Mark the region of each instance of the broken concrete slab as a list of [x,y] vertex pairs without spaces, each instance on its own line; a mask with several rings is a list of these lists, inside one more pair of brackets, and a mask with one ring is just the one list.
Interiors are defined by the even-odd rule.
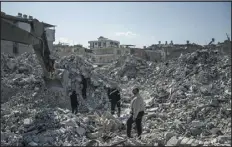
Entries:
[[[121,122],[125,123],[129,116],[131,90],[136,85],[141,87],[141,96],[145,99],[150,100],[151,107],[146,107],[146,112],[150,111],[147,118],[143,123],[146,131],[157,135],[158,140],[164,144],[167,140],[171,144],[175,144],[176,140],[172,133],[170,138],[169,132],[175,132],[176,136],[180,136],[186,134],[191,142],[191,137],[196,136],[203,142],[219,144],[219,142],[215,143],[213,139],[217,137],[206,133],[217,126],[225,134],[231,133],[229,123],[231,118],[229,109],[231,105],[230,101],[226,103],[220,100],[227,100],[230,92],[225,92],[231,86],[231,67],[224,67],[227,63],[227,57],[220,54],[215,54],[209,50],[184,55],[177,59],[168,61],[168,66],[164,63],[151,64],[131,56],[106,66],[94,68],[82,59],[74,55],[60,59],[59,63],[57,68],[66,71],[65,92],[61,94],[44,88],[44,83],[41,76],[42,71],[33,55],[23,56],[16,59],[12,59],[17,66],[19,62],[25,64],[21,70],[13,69],[18,66],[11,68],[3,67],[4,73],[2,77],[2,82],[13,90],[18,87],[19,91],[11,96],[3,105],[7,105],[7,109],[1,109],[4,119],[1,124],[1,128],[2,132],[12,132],[11,136],[16,136],[15,131],[24,136],[24,141],[29,136],[37,136],[42,133],[46,137],[53,137],[52,141],[44,140],[41,144],[36,138],[28,139],[28,143],[33,141],[40,145],[81,145],[88,140],[89,133],[102,144],[104,144],[100,137],[113,132],[116,136],[120,134],[125,134],[125,130],[120,130]],[[111,80],[115,81],[122,90],[121,94],[123,98],[129,98],[121,102],[125,103],[122,108],[122,118],[104,116],[102,112],[110,111],[109,103],[105,87],[103,86]],[[79,100],[81,104],[79,108],[81,113],[77,115],[71,115],[69,96],[69,92],[74,89],[77,90]],[[87,99],[83,100],[80,88],[80,75],[85,75],[89,80],[87,91]],[[149,135],[144,133],[142,137],[147,144],[155,144],[154,137],[149,138]],[[24,119],[29,118],[33,120],[33,124],[27,123],[29,128],[28,132],[24,132]],[[93,111],[99,111],[99,121],[94,120],[98,118],[88,117]],[[1,141],[8,145],[15,145],[14,137],[8,137],[11,142]],[[212,105],[212,99],[218,100],[216,105]],[[105,132],[99,132],[102,128],[105,123]],[[112,137],[108,142],[112,143],[115,141]],[[225,108],[226,111],[220,111],[220,107]],[[122,76],[127,77],[126,81],[122,80]],[[61,79],[64,74],[58,73]],[[205,121],[206,127],[200,123]],[[207,83],[211,86],[202,86]],[[198,104],[201,104],[208,107],[202,107]],[[85,116],[90,120],[84,120]],[[127,144],[135,144],[135,142],[131,142]],[[181,141],[178,139],[177,145]],[[193,132],[188,133],[189,129]],[[166,133],[167,137],[162,135]],[[204,144],[199,141],[198,144]],[[197,111],[198,107],[202,108]],[[207,96],[211,94],[213,97]],[[197,128],[201,128],[200,132]],[[200,122],[193,122],[199,120]]]
[[176,136],[172,136],[174,137],[171,137],[168,141],[166,145],[169,146],[176,146],[178,142],[178,140]]

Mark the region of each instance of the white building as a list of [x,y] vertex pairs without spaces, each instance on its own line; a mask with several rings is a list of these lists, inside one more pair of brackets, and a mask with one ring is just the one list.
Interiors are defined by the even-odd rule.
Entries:
[[94,64],[101,65],[107,64],[111,63],[120,56],[124,55],[125,54],[130,54],[130,52],[129,48],[114,48],[110,47],[112,48],[101,48],[93,49],[91,54],[89,54],[89,58]]
[[120,47],[120,42],[118,41],[108,39],[101,36],[97,39],[99,40],[93,41],[92,41],[87,42],[91,45],[89,47],[90,49],[101,48],[109,48],[113,47],[118,48]]
[[89,60],[93,63],[98,65],[102,65],[111,63],[115,60],[120,56],[121,56],[125,54],[130,54],[130,49],[128,48],[121,48],[120,43],[121,42],[105,38],[101,36],[95,41],[91,41],[87,42],[90,44],[90,50],[92,50],[92,53],[88,53]]
[[[18,55],[22,54],[26,52],[34,52],[32,45],[27,45],[19,43],[17,43],[10,41],[1,40],[1,51],[6,54],[13,55]],[[46,34],[48,42],[49,49],[52,50],[53,48],[53,43],[55,40],[55,32],[54,25],[49,25],[51,24],[44,23],[46,32]],[[26,32],[30,32],[31,31],[31,27],[30,24],[21,22],[16,22],[15,25],[22,29],[28,31]],[[16,17],[28,19],[33,19],[33,17],[32,16],[22,15],[22,13],[18,13],[18,17],[17,15]]]

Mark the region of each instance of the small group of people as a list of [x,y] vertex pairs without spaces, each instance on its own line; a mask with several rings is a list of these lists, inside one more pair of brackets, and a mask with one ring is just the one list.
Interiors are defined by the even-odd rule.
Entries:
[[[135,121],[137,130],[138,136],[138,138],[141,139],[142,129],[142,121],[144,114],[145,109],[145,105],[144,101],[140,95],[139,93],[139,89],[138,88],[134,88],[132,91],[133,95],[131,105],[131,115],[127,121],[127,135],[130,139],[131,137],[131,133],[132,125]],[[115,111],[115,110],[116,105],[118,109],[118,114],[117,112],[118,117],[120,117],[121,109],[121,99],[120,92],[117,87],[118,86],[114,86],[110,88],[108,88],[108,96],[110,100],[111,104],[111,114],[114,115]]]
[[[127,121],[127,125],[126,123],[127,129],[127,135],[130,139],[131,138],[131,134],[132,124],[135,123],[136,123],[137,132],[138,134],[138,138],[141,139],[142,129],[142,121],[144,114],[145,108],[145,104],[143,98],[140,96],[138,88],[134,88],[132,91],[133,97],[131,104],[131,115]],[[116,106],[117,106],[118,112],[117,111],[117,116],[120,117],[121,111],[121,100],[120,91],[118,87],[114,85],[114,86],[107,87],[107,94],[111,104],[111,114],[114,115]],[[76,113],[75,114],[78,112],[78,108],[79,104],[77,100],[77,96],[76,91],[75,92],[74,90],[70,96],[71,101],[72,113]]]

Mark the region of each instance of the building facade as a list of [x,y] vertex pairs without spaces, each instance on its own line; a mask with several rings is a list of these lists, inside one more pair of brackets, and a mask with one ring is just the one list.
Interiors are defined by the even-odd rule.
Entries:
[[97,39],[99,40],[91,41],[87,42],[91,45],[89,47],[90,49],[103,48],[119,48],[120,46],[120,42],[118,41],[113,40],[106,38],[105,38],[101,36]]
[[[16,56],[24,53],[27,52],[33,53],[34,51],[32,45],[27,45],[10,41],[2,40],[1,41],[1,49],[2,53],[8,54],[11,55]],[[54,49],[53,48],[53,43],[55,40],[55,31],[54,27],[52,28],[50,27],[54,25],[51,25],[44,23],[46,28],[45,28],[48,44],[50,50]],[[15,25],[22,29],[28,31],[26,32],[31,32],[31,28],[30,24],[21,22],[16,22]],[[33,19],[33,17],[32,16],[22,15],[22,13],[18,13],[18,15],[16,17],[28,19]],[[13,21],[12,22],[13,24]]]
[[102,65],[111,63],[115,60],[120,56],[127,54],[130,54],[130,52],[129,48],[99,48],[97,49],[92,49],[92,52],[88,54],[89,60],[93,63],[98,65]]

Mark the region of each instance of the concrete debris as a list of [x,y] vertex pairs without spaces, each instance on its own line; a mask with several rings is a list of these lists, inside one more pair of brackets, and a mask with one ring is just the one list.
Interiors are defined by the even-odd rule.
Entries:
[[168,140],[167,145],[168,146],[176,146],[178,142],[178,138],[177,140],[176,136],[174,136],[169,139],[171,140]]
[[[124,56],[111,64],[95,70],[102,75],[108,76],[110,79],[114,79],[121,84],[122,92],[123,97],[126,99],[131,96],[130,92],[134,86],[138,85],[141,89],[141,95],[146,99],[147,109],[147,120],[143,123],[147,123],[147,127],[172,132],[190,137],[198,138],[202,135],[202,141],[207,140],[206,138],[214,138],[210,130],[215,126],[219,127],[222,133],[228,132],[230,129],[229,124],[232,118],[226,114],[230,114],[230,96],[227,96],[226,88],[231,87],[231,68],[225,65],[230,65],[229,56],[224,55],[215,50],[207,50],[207,49],[184,55],[176,59],[171,60],[166,63],[151,63],[129,56]],[[133,71],[135,77],[129,77],[132,76],[128,70]],[[223,123],[220,119],[222,119],[227,122]],[[122,78],[126,76],[128,80]]]
[[175,133],[170,132],[166,132],[165,135],[165,140],[169,141],[167,140],[170,140],[174,135],[175,137]]
[[[104,145],[111,146],[131,146],[135,145],[148,146],[159,146],[163,145],[172,146],[201,146],[206,145],[219,146],[231,146],[231,68],[228,56],[222,54],[216,50],[210,50],[206,49],[183,55],[178,58],[163,62],[158,63],[148,62],[132,56],[122,56],[117,60],[111,64],[100,67],[94,67],[83,57],[72,55],[58,59],[56,66],[57,71],[54,75],[61,80],[64,88],[60,90],[47,89],[43,80],[42,74],[42,69],[38,62],[35,55],[27,53],[17,57],[11,57],[1,54],[1,77],[2,75],[1,90],[1,146],[8,146],[12,145],[19,146],[100,146]],[[135,139],[136,131],[132,130],[134,138],[130,139],[126,137],[126,121],[129,116],[129,106],[132,88],[136,86],[140,87],[141,95],[146,103],[146,113],[143,122],[143,132],[141,140]],[[122,100],[122,116],[119,118],[110,114],[109,103],[105,86],[116,82],[120,89]],[[72,90],[76,90],[80,104],[76,115],[72,114],[70,110],[70,102],[69,95]],[[86,98],[83,97],[81,82],[84,76],[87,82]]]

